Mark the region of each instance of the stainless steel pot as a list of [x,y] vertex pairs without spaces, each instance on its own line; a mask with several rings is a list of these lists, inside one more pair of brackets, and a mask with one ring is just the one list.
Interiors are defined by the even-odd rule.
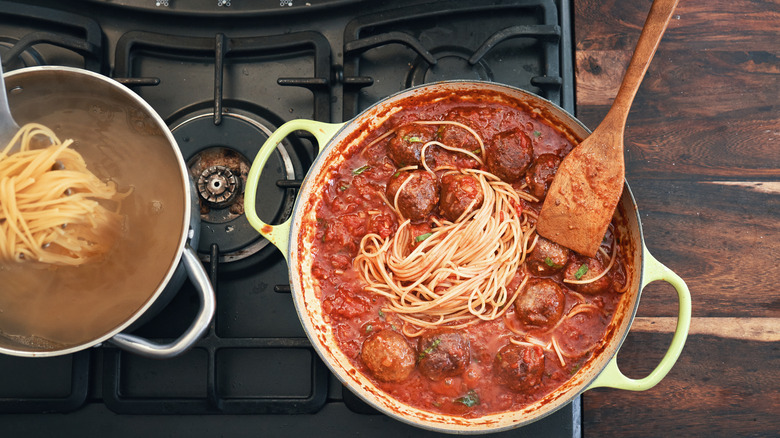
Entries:
[[[127,217],[123,236],[105,260],[76,267],[43,267],[12,263],[0,267],[0,353],[30,357],[56,356],[76,352],[107,341],[126,350],[148,357],[163,358],[175,356],[187,350],[206,330],[215,311],[215,295],[207,274],[190,244],[198,235],[199,220],[194,194],[184,161],[171,133],[159,115],[135,93],[112,79],[84,70],[64,67],[45,66],[21,69],[4,74],[12,115],[20,125],[32,122],[48,125],[61,139],[74,138],[74,148],[83,155],[89,168],[100,178],[114,180],[121,191],[132,190],[131,196],[122,201],[121,213]],[[187,275],[199,291],[200,307],[191,325],[178,339],[162,344],[122,332],[135,323],[161,309],[179,288]]]
[[[387,120],[394,112],[415,100],[424,101],[455,94],[465,99],[494,99],[535,112],[578,143],[590,133],[585,126],[553,103],[525,91],[493,83],[452,81],[427,85],[407,90],[381,101],[347,123],[333,124],[299,120],[291,121],[280,127],[267,141],[259,152],[250,170],[245,196],[245,210],[251,224],[287,257],[293,296],[298,315],[316,351],[345,385],[368,403],[385,413],[402,421],[431,430],[454,433],[480,433],[495,432],[520,426],[540,419],[570,402],[573,398],[587,389],[605,387],[639,391],[652,388],[669,372],[681,352],[689,327],[691,311],[690,294],[683,280],[652,257],[644,245],[639,215],[630,189],[626,183],[617,212],[618,234],[628,242],[629,286],[615,314],[602,344],[595,349],[593,358],[561,387],[521,410],[506,412],[475,418],[464,418],[428,412],[401,403],[377,387],[367,378],[355,370],[336,343],[331,326],[325,321],[317,286],[311,272],[313,257],[311,243],[315,236],[316,210],[321,201],[322,187],[328,183],[329,175],[368,134]],[[638,306],[642,289],[649,283],[658,280],[669,282],[677,292],[679,303],[678,323],[671,345],[660,363],[650,375],[641,379],[632,379],[623,375],[617,367],[616,355],[628,332]],[[294,130],[305,130],[315,135],[321,151],[303,183],[291,218],[278,226],[262,223],[254,210],[258,178],[267,159],[278,143]]]

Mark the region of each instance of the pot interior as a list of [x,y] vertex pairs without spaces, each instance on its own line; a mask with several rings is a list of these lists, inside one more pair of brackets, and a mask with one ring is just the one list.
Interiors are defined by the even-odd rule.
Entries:
[[477,418],[462,418],[423,411],[400,402],[377,387],[367,378],[355,370],[338,346],[331,328],[323,314],[317,285],[311,274],[313,256],[310,243],[314,237],[316,220],[315,213],[321,200],[322,187],[329,182],[331,169],[336,168],[350,149],[359,146],[370,131],[386,121],[408,101],[428,96],[434,99],[438,96],[456,93],[461,94],[484,95],[522,106],[548,120],[566,135],[578,142],[590,133],[581,123],[550,102],[524,91],[491,83],[457,82],[445,82],[409,90],[389,98],[368,110],[349,123],[334,137],[315,163],[304,182],[295,210],[291,234],[290,255],[290,273],[296,307],[303,324],[318,353],[350,390],[381,411],[402,421],[431,430],[461,433],[487,433],[518,427],[541,418],[570,402],[573,397],[585,390],[617,350],[625,337],[638,304],[641,269],[642,238],[637,211],[630,191],[626,185],[617,213],[617,233],[622,241],[627,242],[629,279],[628,287],[607,331],[606,337],[594,356],[574,377],[553,392],[521,410],[489,415]]
[[74,139],[73,148],[82,154],[89,169],[101,179],[115,181],[120,193],[131,192],[122,202],[120,213],[125,217],[119,240],[105,259],[75,267],[58,267],[19,263],[0,265],[0,284],[4,285],[0,299],[0,351],[28,355],[46,355],[53,352],[65,353],[97,343],[117,333],[132,322],[155,300],[173,272],[184,244],[189,220],[189,189],[182,159],[166,126],[147,104],[122,85],[96,74],[75,69],[43,67],[19,70],[5,76],[10,107],[18,125],[34,122],[50,127],[61,140]]

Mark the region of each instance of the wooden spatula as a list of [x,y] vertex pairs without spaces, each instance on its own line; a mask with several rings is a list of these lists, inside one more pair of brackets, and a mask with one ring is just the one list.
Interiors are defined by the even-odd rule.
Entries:
[[625,171],[623,138],[627,118],[632,102],[679,0],[655,0],[648,15],[638,42],[614,102],[605,118],[592,134],[570,152],[561,163],[544,202],[537,224],[537,233],[581,254],[592,257],[596,254],[620,198],[624,183]]

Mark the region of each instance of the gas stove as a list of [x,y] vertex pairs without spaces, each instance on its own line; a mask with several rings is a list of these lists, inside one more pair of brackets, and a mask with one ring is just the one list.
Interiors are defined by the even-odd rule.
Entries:
[[[320,436],[440,436],[383,416],[341,386],[311,348],[292,304],[286,263],[280,252],[249,226],[243,212],[243,188],[251,161],[268,136],[285,121],[301,118],[330,122],[344,122],[383,98],[414,85],[449,79],[487,80],[512,85],[538,94],[574,113],[570,4],[566,0],[420,1],[371,2],[365,1],[128,0],[63,2],[42,0],[21,2],[0,1],[0,53],[5,71],[36,65],[62,65],[87,69],[109,76],[135,91],[163,117],[177,140],[199,198],[201,223],[197,252],[209,272],[217,297],[217,312],[206,335],[182,356],[165,360],[146,359],[105,345],[67,356],[27,359],[0,355],[0,427],[4,436],[70,436],[101,433],[110,436],[167,435],[206,436],[224,435],[283,436],[316,434]],[[294,133],[278,147],[262,175],[256,208],[265,222],[278,223],[289,217],[298,187],[316,155],[316,139],[304,133]],[[198,308],[195,289],[186,282],[169,304],[134,332],[162,342],[183,333]],[[495,436],[580,436],[580,398],[565,408],[528,426]]]

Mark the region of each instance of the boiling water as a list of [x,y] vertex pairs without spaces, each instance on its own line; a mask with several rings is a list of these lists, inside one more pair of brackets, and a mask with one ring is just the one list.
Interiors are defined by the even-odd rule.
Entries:
[[[153,236],[143,236],[139,229],[161,230],[152,218],[159,217],[170,207],[152,200],[144,209],[146,213],[137,215],[112,251],[105,259],[75,267],[56,267],[32,263],[16,263],[0,266],[0,330],[14,339],[31,338],[27,343],[49,341],[52,345],[69,346],[81,344],[97,338],[129,320],[154,294],[174,260],[177,251],[170,249],[172,243],[170,237],[157,239]],[[177,229],[161,231],[169,236],[176,236]]]
[[[0,266],[0,344],[13,349],[52,350],[83,344],[97,339],[129,321],[154,295],[164,284],[166,275],[172,268],[181,246],[185,215],[185,191],[176,156],[162,134],[131,111],[115,106],[97,104],[93,100],[71,102],[68,109],[35,119],[54,130],[61,139],[71,138],[75,140],[74,148],[82,153],[90,169],[102,179],[116,181],[121,192],[132,187],[134,193],[122,201],[121,213],[126,215],[126,228],[117,244],[104,259],[74,267],[56,267],[32,263],[12,263]],[[14,115],[24,124],[23,110]],[[129,132],[117,136],[117,126]],[[86,128],[84,121],[85,116],[92,119]]]

